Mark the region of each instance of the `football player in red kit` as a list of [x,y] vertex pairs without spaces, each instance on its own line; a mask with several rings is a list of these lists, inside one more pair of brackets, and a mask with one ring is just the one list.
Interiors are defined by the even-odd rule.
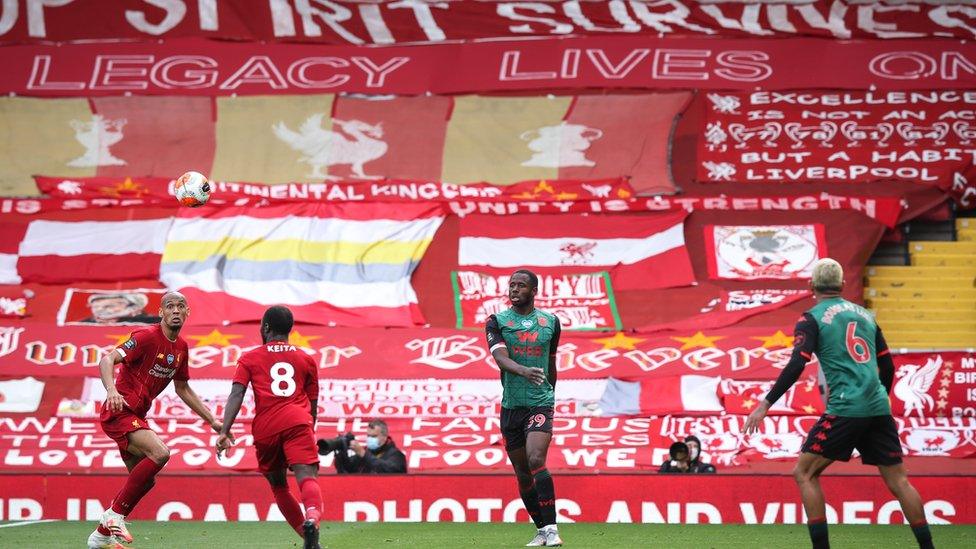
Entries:
[[[124,519],[155,484],[155,477],[169,459],[170,453],[167,447],[146,422],[146,415],[156,397],[173,381],[176,393],[191,409],[217,432],[221,431],[221,425],[188,384],[188,345],[178,334],[190,312],[183,294],[171,291],[163,295],[159,312],[160,324],[133,331],[126,341],[99,361],[101,378],[107,393],[100,418],[103,431],[118,444],[122,458],[130,472],[126,482],[103,515],[97,528],[88,538],[89,549],[120,548],[119,540],[131,543],[132,537],[126,527]],[[118,376],[114,378],[115,366],[122,363]]]
[[[218,456],[234,443],[229,433],[242,404],[247,385],[252,386],[255,403],[255,416],[252,423],[252,432],[260,470],[270,483],[277,505],[289,524],[304,540],[304,549],[318,549],[319,523],[322,506],[322,496],[317,476],[319,463],[314,431],[318,397],[317,365],[311,357],[287,341],[294,322],[291,310],[283,306],[272,306],[265,313],[260,326],[264,345],[241,355],[225,411],[223,428],[217,442]],[[304,516],[298,502],[289,490],[286,473],[288,468],[294,471],[305,508]]]

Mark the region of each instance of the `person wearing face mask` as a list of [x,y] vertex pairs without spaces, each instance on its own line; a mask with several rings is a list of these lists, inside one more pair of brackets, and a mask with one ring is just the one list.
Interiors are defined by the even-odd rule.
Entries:
[[338,473],[407,473],[406,457],[389,435],[387,424],[382,420],[374,419],[367,425],[365,445],[354,439],[349,441],[348,448],[352,453],[340,451],[336,452],[335,466]]
[[716,469],[712,464],[701,462],[701,442],[696,436],[690,435],[683,439],[688,448],[689,463],[688,468],[688,472],[695,473],[715,473]]

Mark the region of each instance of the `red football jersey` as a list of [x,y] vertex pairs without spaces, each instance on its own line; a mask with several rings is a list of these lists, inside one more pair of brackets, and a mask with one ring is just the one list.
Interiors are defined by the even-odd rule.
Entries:
[[177,337],[176,341],[171,341],[163,334],[161,326],[157,325],[133,331],[128,340],[115,349],[122,357],[122,364],[116,382],[116,388],[125,400],[132,412],[143,419],[151,406],[152,402],[166,387],[172,379],[185,381],[189,379],[188,360],[188,346],[184,339]]
[[311,403],[318,403],[318,378],[317,365],[311,357],[293,345],[281,342],[271,342],[245,353],[239,360],[233,382],[252,386],[255,402],[255,417],[252,424],[252,433],[255,439],[264,439],[297,425],[312,425]]

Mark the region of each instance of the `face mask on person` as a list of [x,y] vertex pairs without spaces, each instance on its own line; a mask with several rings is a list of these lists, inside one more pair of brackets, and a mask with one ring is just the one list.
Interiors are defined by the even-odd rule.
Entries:
[[380,444],[378,438],[374,436],[366,436],[366,446],[368,450],[374,451],[380,448]]

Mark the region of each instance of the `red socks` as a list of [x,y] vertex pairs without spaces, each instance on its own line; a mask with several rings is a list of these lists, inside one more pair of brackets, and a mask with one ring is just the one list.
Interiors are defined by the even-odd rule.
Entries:
[[164,467],[145,457],[132,469],[125,484],[113,501],[111,510],[124,516],[128,516],[142,498],[153,487],[155,475]]
[[301,482],[300,487],[301,495],[306,511],[306,519],[311,520],[318,524],[321,514],[323,502],[320,486],[317,478],[311,477],[307,477]]
[[304,516],[298,501],[291,493],[287,485],[283,486],[275,486],[272,488],[276,503],[283,516],[290,526],[302,537],[303,529]]

